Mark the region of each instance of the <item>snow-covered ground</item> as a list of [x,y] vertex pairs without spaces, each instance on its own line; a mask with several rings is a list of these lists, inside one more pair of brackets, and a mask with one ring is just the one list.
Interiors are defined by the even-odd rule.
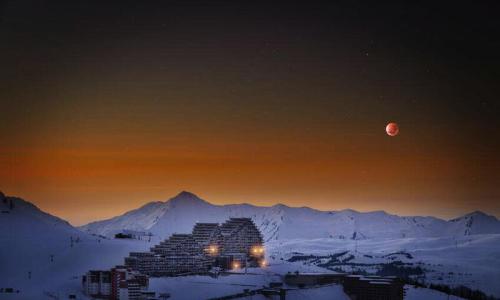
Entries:
[[461,300],[462,298],[451,295],[448,295],[444,293],[435,290],[423,288],[417,288],[413,286],[407,286],[409,285],[405,286],[405,291],[406,293],[405,300]]
[[[333,299],[338,300],[351,300],[343,291],[342,286],[333,284],[331,285],[299,289],[288,290],[286,294],[286,300],[301,300],[305,299],[324,300],[329,300]],[[255,296],[251,296],[244,298],[240,298],[243,300],[270,300],[262,295],[256,295]]]
[[109,268],[117,264],[123,263],[123,259],[130,251],[139,250],[147,250],[152,245],[144,241],[111,240],[93,236],[82,232],[73,227],[65,221],[42,211],[32,204],[19,198],[0,198],[0,288],[12,288],[21,292],[16,295],[0,294],[0,299],[8,297],[15,297],[19,299],[46,299],[45,292],[63,295],[68,294],[78,294],[81,290],[81,275],[90,269]]
[[[250,268],[246,270],[242,269],[232,272],[228,275],[222,275],[216,278],[205,276],[196,276],[174,277],[151,278],[149,290],[161,293],[169,293],[173,299],[185,300],[194,299],[205,299],[241,293],[246,289],[253,290],[268,286],[272,282],[281,282],[283,275],[289,272],[299,271],[305,273],[323,273],[331,271],[312,265],[304,265],[279,262],[275,262],[264,268]],[[287,299],[348,299],[344,292],[342,287],[338,285],[328,285],[330,286],[313,287],[302,289],[295,287],[285,287],[292,290],[287,290]],[[255,295],[250,297],[241,299],[268,299],[261,296]]]
[[[254,289],[280,279],[280,275],[295,271],[304,272],[327,272],[330,271],[307,261],[288,262],[287,259],[300,254],[309,255],[328,255],[348,251],[344,256],[355,255],[354,259],[348,262],[372,264],[391,262],[397,260],[427,269],[427,280],[438,283],[463,284],[498,296],[500,292],[497,285],[500,280],[500,235],[481,235],[462,240],[457,247],[452,239],[429,238],[425,239],[390,239],[354,241],[331,239],[300,240],[267,244],[269,266],[264,269],[249,269],[246,275],[242,269],[238,274],[213,278],[206,276],[195,276],[164,278],[151,278],[150,290],[157,292],[169,292],[173,299],[202,299],[241,292],[246,288]],[[134,240],[110,240],[93,237],[86,237],[71,247],[68,239],[53,240],[48,243],[34,243],[30,240],[17,240],[10,237],[9,242],[10,247],[0,247],[0,256],[2,267],[0,271],[1,287],[12,287],[21,291],[19,295],[12,295],[8,298],[0,295],[0,299],[46,299],[45,292],[61,296],[75,294],[85,300],[81,292],[80,276],[90,269],[107,269],[115,265],[123,263],[123,258],[128,252],[148,249],[152,243]],[[442,299],[444,294],[424,289],[410,290],[407,299]],[[331,289],[326,287],[321,290],[296,291],[297,295],[310,292],[312,297],[322,299],[320,294]],[[400,254],[385,256],[402,250],[410,254],[412,258]],[[28,271],[32,272],[30,280],[28,277]],[[52,262],[50,258],[50,254],[54,255]]]
[[161,278],[153,278],[150,282],[149,290],[157,292],[167,292],[171,294],[172,299],[205,299],[227,295],[241,293],[244,289],[248,289],[252,290],[261,288],[270,282],[278,280],[275,275],[269,274],[238,274],[234,275],[220,276],[217,278],[212,278],[208,276],[165,277]]
[[[46,291],[61,296],[72,294],[81,294],[81,276],[90,269],[108,269],[118,264],[123,264],[123,258],[131,251],[145,251],[152,245],[144,241],[126,240],[105,240],[94,237],[83,237],[71,247],[69,236],[58,238],[44,238],[39,241],[32,239],[5,239],[0,236],[0,288],[10,287],[20,291],[18,299],[46,299],[43,295]],[[7,294],[0,294],[1,300]]]
[[[461,284],[500,297],[500,234],[466,234],[433,236],[395,237],[349,238],[324,234],[332,229],[300,229],[302,238],[292,238],[287,226],[299,227],[301,219],[306,224],[319,213],[304,208],[294,209],[277,206],[262,216],[252,216],[259,220],[262,229],[273,228],[272,238],[266,243],[266,253],[269,266],[264,269],[249,269],[247,275],[241,270],[236,274],[214,278],[206,276],[193,276],[170,278],[151,278],[150,291],[171,293],[173,299],[202,299],[241,292],[246,288],[252,289],[261,287],[289,272],[333,272],[338,270],[377,272],[385,264],[399,262],[406,267],[424,269],[426,274],[419,279],[428,282],[455,285]],[[0,288],[13,288],[20,291],[15,294],[0,293],[0,299],[51,299],[51,295],[65,298],[72,293],[85,300],[81,290],[81,276],[90,269],[107,269],[122,263],[130,251],[146,251],[161,240],[161,235],[154,235],[152,241],[103,238],[78,230],[63,220],[40,211],[36,206],[17,198],[0,199]],[[368,220],[372,220],[376,226],[387,226],[414,221],[379,213],[363,216],[350,212],[341,214],[348,219],[354,218],[355,222],[343,229],[358,232],[360,228],[367,228]],[[290,291],[286,299],[323,299],[335,294],[338,299],[345,297],[340,286],[331,285],[319,288]],[[477,231],[494,229],[497,220],[477,213],[462,219],[450,222]],[[431,290],[407,288],[407,299],[443,299],[443,294]],[[182,210],[176,210],[180,215],[172,219],[158,213],[153,226],[174,224],[182,215]],[[173,207],[186,209],[191,205],[200,205],[200,201],[189,195],[191,204],[174,200]],[[194,209],[188,209],[193,219],[182,224],[186,228],[196,221]],[[240,208],[231,205],[229,215],[240,213]],[[319,238],[306,237],[308,233],[319,233]],[[424,226],[425,222],[421,220],[415,222]],[[369,234],[376,234],[381,227]],[[154,204],[151,209],[157,213]]]
[[[428,283],[435,283],[451,285],[463,285],[500,297],[500,286],[496,283],[500,282],[500,235],[496,234],[489,235],[475,235],[452,238],[415,238],[393,239],[344,240],[334,239],[321,239],[307,240],[301,239],[272,242],[267,245],[269,260],[282,262],[291,261],[296,265],[326,265],[333,270],[377,272],[385,264],[400,262],[407,268],[422,268],[425,272],[424,280]],[[331,255],[335,256],[339,254],[343,254],[332,260]],[[315,257],[308,258],[309,254]]]

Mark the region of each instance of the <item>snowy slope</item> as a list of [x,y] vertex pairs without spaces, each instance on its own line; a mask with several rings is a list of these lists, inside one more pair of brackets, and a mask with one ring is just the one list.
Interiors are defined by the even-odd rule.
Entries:
[[0,226],[3,230],[0,231],[0,238],[4,238],[9,235],[14,234],[20,237],[25,237],[38,236],[42,238],[57,232],[58,235],[82,235],[78,230],[71,226],[68,222],[44,212],[34,205],[22,199],[14,197],[7,197],[0,193]]
[[494,217],[480,212],[476,212],[448,221],[432,217],[402,217],[381,211],[363,213],[352,210],[344,210],[336,212],[320,211],[305,207],[296,208],[280,204],[269,207],[263,207],[246,204],[220,205],[213,205],[188,192],[184,192],[165,202],[153,202],[120,216],[107,220],[95,222],[79,227],[82,231],[109,236],[126,229],[148,231],[162,238],[174,233],[183,233],[190,232],[195,222],[222,222],[231,217],[251,217],[264,235],[266,241],[300,238],[329,238],[350,239],[385,238],[460,236],[475,234],[500,233],[500,222]]
[[[496,231],[498,223],[496,218],[477,212],[449,221],[426,217],[399,217],[381,212],[361,213],[350,210],[335,212],[323,212],[307,208],[292,208],[282,205],[270,207],[257,207],[245,204],[220,206],[212,205],[189,193],[182,193],[169,201],[151,203],[117,218],[87,225],[87,230],[105,228],[106,234],[126,228],[136,230],[148,230],[158,235],[165,236],[172,232],[189,232],[196,221],[221,222],[231,216],[251,216],[270,240],[266,245],[267,258],[270,264],[267,269],[251,271],[263,276],[236,275],[217,280],[203,277],[165,278],[152,279],[152,290],[178,293],[177,284],[198,288],[208,295],[230,294],[241,290],[245,284],[263,285],[276,275],[297,270],[301,272],[333,272],[334,268],[350,269],[357,268],[372,272],[384,264],[400,260],[405,265],[420,266],[426,270],[425,281],[452,285],[461,284],[499,296],[500,264],[500,234],[477,234],[483,231]],[[146,251],[158,241],[148,241],[109,239],[91,235],[76,229],[63,220],[45,213],[32,204],[21,199],[0,196],[0,287],[11,287],[21,292],[13,295],[1,294],[1,299],[50,299],[49,294],[64,298],[74,293],[81,299],[86,299],[81,293],[80,276],[90,269],[107,269],[122,262],[130,251]],[[318,264],[328,259],[288,261],[291,257],[299,255],[331,255],[340,252],[346,252],[338,257],[339,263],[329,268]],[[432,296],[440,300],[442,294],[424,289],[408,290],[409,299],[419,299]],[[316,298],[322,296],[322,290],[310,290]],[[433,230],[444,236],[432,236]],[[306,296],[299,291],[297,299]]]
[[48,299],[45,293],[50,293],[66,299],[69,294],[81,294],[81,275],[91,268],[109,268],[115,265],[123,263],[123,258],[131,251],[143,251],[148,249],[153,245],[144,241],[126,240],[109,240],[88,235],[73,227],[67,222],[44,212],[31,203],[18,198],[4,196],[0,192],[0,288],[12,288],[21,292],[17,294],[0,294],[0,299]]
[[453,286],[463,285],[473,289],[478,289],[488,294],[500,296],[500,286],[496,283],[500,282],[500,234],[480,234],[458,237],[398,238],[380,238],[360,240],[343,240],[326,238],[320,239],[298,239],[282,241],[276,241],[266,244],[266,248],[270,263],[280,262],[293,264],[299,267],[317,266],[334,271],[350,272],[355,271],[360,272],[376,273],[388,265],[394,264],[398,267],[413,268],[421,268],[424,272],[419,279],[423,282]]
[[451,225],[449,229],[449,234],[460,235],[485,234],[499,233],[500,227],[500,222],[493,216],[486,215],[485,213],[479,211],[475,211],[458,218],[453,219],[449,221]]

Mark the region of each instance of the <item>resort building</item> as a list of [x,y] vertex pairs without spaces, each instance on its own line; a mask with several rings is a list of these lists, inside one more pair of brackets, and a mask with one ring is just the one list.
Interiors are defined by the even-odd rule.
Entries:
[[381,299],[386,300],[404,300],[404,281],[396,277],[390,276],[358,275],[353,275],[338,273],[290,273],[284,276],[284,282],[289,286],[307,287],[325,285],[334,283],[343,285],[343,289],[350,299],[363,300]]
[[111,271],[92,270],[82,277],[82,284],[84,289],[84,293],[89,296],[96,298],[109,299],[111,296]]
[[191,234],[175,234],[152,248],[150,252],[132,252],[125,260],[125,266],[151,276],[168,276],[190,274],[201,274],[206,273],[213,267],[220,267],[224,269],[239,268],[246,266],[261,266],[264,262],[264,251],[262,235],[250,218],[232,218],[221,225],[217,223],[196,223]]
[[116,300],[140,300],[142,297],[142,293],[148,288],[149,280],[147,276],[138,272],[122,266],[118,266],[112,269],[104,271],[98,270],[92,270],[82,277],[82,282],[84,294],[93,298]]

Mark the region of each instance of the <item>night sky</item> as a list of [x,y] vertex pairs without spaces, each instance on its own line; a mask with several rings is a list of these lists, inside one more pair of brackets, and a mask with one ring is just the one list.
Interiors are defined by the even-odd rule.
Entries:
[[[500,217],[500,6],[497,1],[422,3],[399,2],[387,4],[344,1],[333,4],[257,4],[252,1],[243,2],[67,1],[2,1],[0,14],[0,191],[28,199],[43,209],[77,224],[117,215],[153,200],[164,200],[186,189],[216,204],[248,202],[259,205],[283,204],[330,210],[349,208],[363,211],[380,210],[406,215],[432,215],[448,218],[478,209]],[[392,121],[399,123],[400,134],[389,138],[384,125]]]

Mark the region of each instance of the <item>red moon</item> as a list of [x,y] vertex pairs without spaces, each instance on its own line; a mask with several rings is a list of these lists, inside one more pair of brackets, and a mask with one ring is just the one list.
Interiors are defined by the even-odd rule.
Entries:
[[398,127],[397,123],[392,122],[386,125],[386,133],[390,136],[396,136],[399,132],[399,125]]

